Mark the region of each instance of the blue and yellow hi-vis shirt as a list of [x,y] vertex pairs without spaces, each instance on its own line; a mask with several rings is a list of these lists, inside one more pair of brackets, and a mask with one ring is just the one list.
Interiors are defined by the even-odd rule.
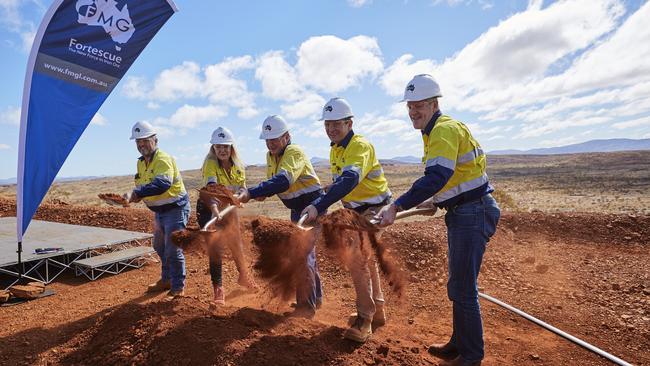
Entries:
[[438,110],[421,134],[424,144],[424,155],[422,161],[425,168],[425,176],[417,180],[410,189],[394,202],[403,209],[408,209],[413,207],[433,196],[433,202],[439,207],[447,208],[477,199],[494,190],[489,183],[486,171],[486,156],[479,144],[472,136],[467,127],[462,123],[442,114]]
[[219,164],[219,162],[213,159],[205,159],[202,169],[203,185],[204,186],[211,183],[221,184],[225,186],[232,192],[236,192],[241,188],[245,187],[245,181],[246,181],[244,168],[233,163],[230,169],[227,170]]
[[362,213],[366,209],[389,201],[391,194],[382,168],[376,156],[373,145],[362,136],[350,131],[339,144],[331,143],[330,158],[331,170],[333,183],[325,194],[313,202],[319,213],[325,212],[329,206],[340,200],[345,208],[350,208]]
[[286,207],[295,210],[301,210],[308,205],[320,194],[321,190],[320,182],[315,172],[311,163],[305,153],[299,146],[292,144],[288,144],[285,149],[277,160],[269,151],[267,154],[267,176],[268,180],[263,182],[249,190],[251,198],[262,197],[269,197],[275,194],[280,198]]
[[159,149],[157,149],[150,163],[146,164],[144,157],[139,158],[137,164],[137,173],[135,177],[135,186],[134,193],[141,197],[144,203],[153,211],[160,212],[173,207],[183,206],[187,203],[189,198],[184,186],[181,175],[177,167],[174,158]]

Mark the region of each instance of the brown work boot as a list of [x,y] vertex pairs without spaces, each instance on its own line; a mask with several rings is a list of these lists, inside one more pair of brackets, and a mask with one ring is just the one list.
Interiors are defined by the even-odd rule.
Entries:
[[167,297],[170,298],[174,299],[179,298],[184,296],[184,289],[180,289],[178,290],[171,290],[167,293]]
[[459,356],[458,349],[453,345],[449,343],[444,344],[434,344],[429,347],[428,350],[429,353],[434,356],[446,360],[451,360],[456,358]]
[[213,286],[214,290],[214,300],[213,300],[216,305],[225,305],[225,294],[222,286],[215,285]]
[[161,279],[158,280],[158,281],[149,285],[148,284],[147,292],[149,293],[153,293],[162,292],[168,290],[170,290],[171,286],[171,285],[170,281],[165,281]]
[[314,317],[316,312],[315,309],[310,306],[299,305],[295,307],[294,311],[291,312],[287,314],[290,317],[298,317],[302,318],[311,319]]
[[481,362],[480,360],[478,361],[471,362],[464,360],[460,355],[458,356],[452,360],[444,361],[439,364],[441,366],[480,366]]
[[363,343],[372,335],[371,322],[370,320],[357,316],[355,320],[355,323],[346,330],[343,335],[344,338],[358,342]]

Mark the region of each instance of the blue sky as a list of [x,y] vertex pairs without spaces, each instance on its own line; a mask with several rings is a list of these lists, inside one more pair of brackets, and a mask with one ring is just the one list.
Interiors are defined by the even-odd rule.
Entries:
[[[406,83],[415,73],[432,73],[440,83],[444,97],[439,101],[443,112],[466,122],[486,151],[557,146],[600,138],[650,138],[650,12],[650,3],[644,1],[596,0],[547,1],[431,0],[408,0],[246,1],[236,2],[176,0],[180,11],[163,27],[104,104],[60,171],[59,176],[117,175],[132,174],[138,153],[129,137],[133,122],[146,119],[160,129],[159,146],[175,156],[182,170],[199,168],[209,147],[210,131],[221,125],[233,130],[243,159],[248,164],[263,163],[266,147],[258,137],[262,119],[271,114],[281,114],[289,121],[294,142],[303,146],[310,156],[328,157],[329,145],[319,118],[322,106],[330,97],[341,96],[349,100],[355,114],[354,130],[370,139],[381,158],[422,154],[420,133],[412,128],[403,104],[397,103]],[[41,0],[0,0],[0,179],[16,176],[19,121],[25,67],[34,32],[50,2]]]

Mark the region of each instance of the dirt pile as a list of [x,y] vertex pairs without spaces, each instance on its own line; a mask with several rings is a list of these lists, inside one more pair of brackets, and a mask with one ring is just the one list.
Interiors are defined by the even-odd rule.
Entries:
[[173,232],[171,238],[173,243],[180,248],[184,250],[195,250],[206,245],[205,237],[209,234],[205,232],[202,233],[197,225],[189,225],[183,230],[178,230]]
[[129,203],[127,199],[120,195],[115,193],[100,193],[97,197],[109,204],[114,205],[120,205],[124,207],[129,207]]
[[[322,217],[319,221],[322,226],[322,233],[326,247],[335,252],[343,263],[349,266],[352,262],[359,262],[352,257],[363,256],[369,259],[373,253],[382,272],[386,277],[393,292],[399,296],[403,295],[407,280],[405,274],[397,264],[386,245],[378,238],[379,229],[364,217],[353,210],[341,209]],[[358,245],[359,251],[354,247]]]
[[259,276],[268,282],[269,290],[272,297],[288,300],[293,297],[300,282],[307,277],[306,259],[309,252],[314,246],[312,232],[302,230],[288,221],[284,220],[261,217],[252,221],[253,241],[259,251],[259,255],[253,267],[258,272]]

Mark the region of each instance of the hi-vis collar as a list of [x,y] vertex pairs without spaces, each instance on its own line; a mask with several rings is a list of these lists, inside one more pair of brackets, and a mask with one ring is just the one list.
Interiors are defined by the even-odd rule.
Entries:
[[[154,160],[157,153],[158,153],[159,149],[157,148],[152,155],[152,161]],[[144,156],[140,156],[137,160],[144,161]]]
[[434,114],[431,119],[428,123],[426,127],[421,131],[422,135],[429,135],[434,127],[437,120],[442,114],[439,110],[434,113]]
[[331,142],[330,145],[332,147],[335,145],[342,146],[340,147],[346,148],[349,143],[354,135],[354,134],[353,130],[350,130],[349,132],[342,141],[338,144]]

